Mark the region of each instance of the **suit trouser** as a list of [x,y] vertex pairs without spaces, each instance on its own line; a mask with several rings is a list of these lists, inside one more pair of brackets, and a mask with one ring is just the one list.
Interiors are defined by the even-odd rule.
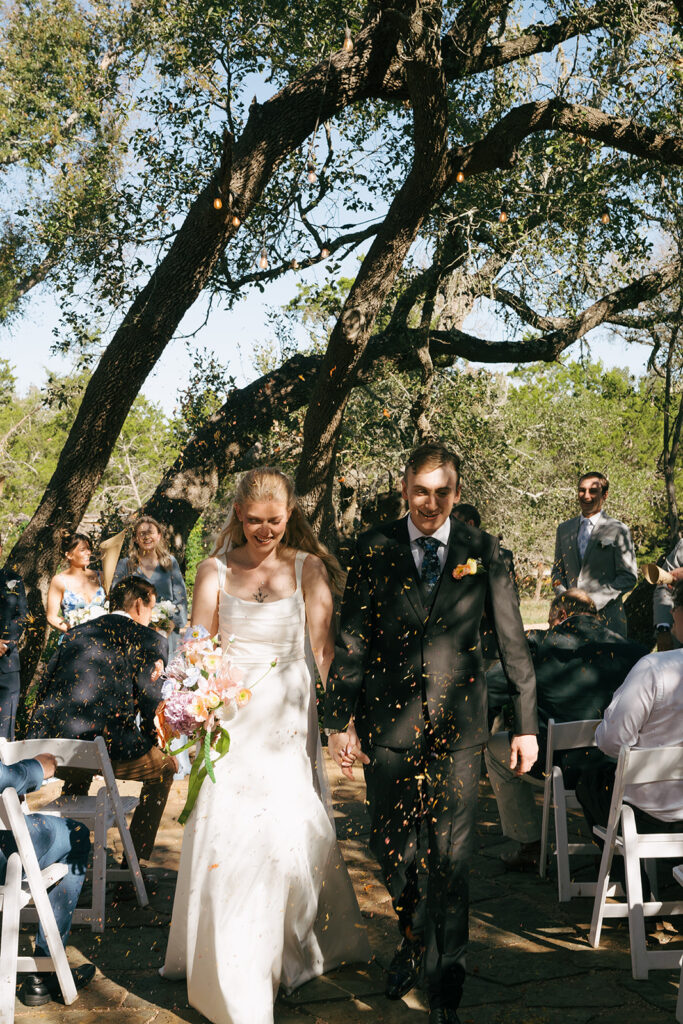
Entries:
[[[469,906],[469,862],[473,847],[481,758],[481,746],[436,754],[374,747],[369,751],[371,762],[365,769],[367,799],[371,822],[370,848],[378,860],[403,932],[409,927],[421,932],[425,947],[424,969],[431,1005],[458,1006],[464,982]],[[426,905],[421,905],[418,883],[418,846],[422,835],[422,853],[427,869]]]
[[[62,941],[65,946],[70,930],[73,916],[85,878],[90,846],[89,833],[85,826],[79,822],[54,816],[33,813],[26,816],[26,823],[41,869],[55,863],[65,863],[68,868],[67,874],[51,888],[48,895]],[[0,884],[4,883],[8,857],[17,850],[13,834],[8,830],[0,832]],[[49,956],[47,941],[41,923],[35,941],[36,955]]]
[[485,752],[485,760],[490,782],[496,799],[503,833],[506,837],[524,844],[538,841],[541,836],[541,812],[536,803],[534,791],[543,785],[541,781],[526,774],[522,776],[517,775],[509,768],[510,748],[509,732],[503,731],[490,735]]
[[0,672],[0,737],[13,741],[14,739],[16,717],[20,693],[20,672]]
[[[173,760],[154,745],[140,758],[128,761],[112,761],[115,778],[131,781],[143,781],[139,804],[135,810],[130,826],[130,834],[138,859],[145,860],[151,856],[159,826],[172,784],[175,768]],[[65,781],[63,795],[82,795],[87,793],[92,779],[92,773],[79,769],[59,769],[57,775]]]

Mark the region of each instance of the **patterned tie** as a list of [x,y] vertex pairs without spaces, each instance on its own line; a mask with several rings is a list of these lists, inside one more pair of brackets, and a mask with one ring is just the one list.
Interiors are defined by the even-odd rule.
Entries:
[[437,539],[423,536],[416,539],[417,544],[422,548],[424,553],[421,570],[421,579],[428,593],[430,594],[438,581],[441,574],[441,566],[437,552],[442,543]]
[[590,520],[591,519],[583,518],[580,523],[577,539],[577,546],[581,562],[583,561],[590,538],[592,530],[592,524]]

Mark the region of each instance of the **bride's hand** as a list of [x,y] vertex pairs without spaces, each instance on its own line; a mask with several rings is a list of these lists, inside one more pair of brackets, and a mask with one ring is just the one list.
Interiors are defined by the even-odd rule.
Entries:
[[354,778],[353,767],[356,761],[366,765],[370,763],[369,757],[362,751],[360,742],[352,721],[345,731],[332,734],[328,740],[328,749],[331,757],[340,768],[343,775],[351,780]]

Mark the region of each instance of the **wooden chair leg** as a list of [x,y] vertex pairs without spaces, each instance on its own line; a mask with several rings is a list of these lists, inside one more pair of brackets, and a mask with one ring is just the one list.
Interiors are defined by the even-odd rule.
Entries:
[[92,893],[92,931],[100,934],[104,932],[105,922],[106,882],[107,828],[107,790],[102,786],[97,795],[96,812],[94,832]]
[[4,1024],[13,1024],[14,1018],[20,917],[20,903],[22,868],[21,860],[18,853],[12,853],[8,859],[2,907],[2,927],[0,939],[0,1018]]
[[679,986],[676,1010],[676,1020],[679,1024],[683,1024],[683,955],[680,961],[681,972],[679,982]]
[[568,902],[571,898],[570,871],[569,863],[568,846],[567,808],[562,774],[560,768],[554,768],[553,773],[553,795],[556,841],[556,853],[558,884],[558,902]]
[[547,846],[550,810],[552,781],[551,776],[547,773],[544,783],[544,798],[542,816],[541,841],[539,860],[539,876],[545,879],[547,870]]
[[633,979],[648,980],[647,953],[640,860],[638,853],[638,837],[632,808],[625,804],[622,811],[622,828],[627,895],[628,917],[632,973]]
[[599,945],[605,905],[610,884],[610,871],[613,854],[612,845],[605,839],[596,888],[589,938],[590,945],[596,949]]

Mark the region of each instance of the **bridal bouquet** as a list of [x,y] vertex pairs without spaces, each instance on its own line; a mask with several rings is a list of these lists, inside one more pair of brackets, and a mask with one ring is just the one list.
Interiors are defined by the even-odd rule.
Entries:
[[[167,753],[175,755],[195,745],[196,753],[189,776],[187,800],[179,818],[179,824],[185,824],[207,775],[215,783],[214,764],[229,751],[230,736],[226,725],[251,698],[251,690],[241,685],[241,674],[233,663],[228,640],[226,649],[201,626],[184,629],[180,647],[166,669],[162,690],[162,702],[157,710],[157,731],[160,744]],[[172,749],[172,741],[183,734],[189,737],[188,742],[176,749]]]
[[61,611],[61,615],[65,620],[69,629],[97,618],[108,613],[108,601],[104,606],[100,605],[92,605],[65,610]]
[[168,636],[175,627],[172,617],[178,610],[177,606],[172,602],[168,600],[163,600],[156,603],[153,610],[150,624],[152,628]]

